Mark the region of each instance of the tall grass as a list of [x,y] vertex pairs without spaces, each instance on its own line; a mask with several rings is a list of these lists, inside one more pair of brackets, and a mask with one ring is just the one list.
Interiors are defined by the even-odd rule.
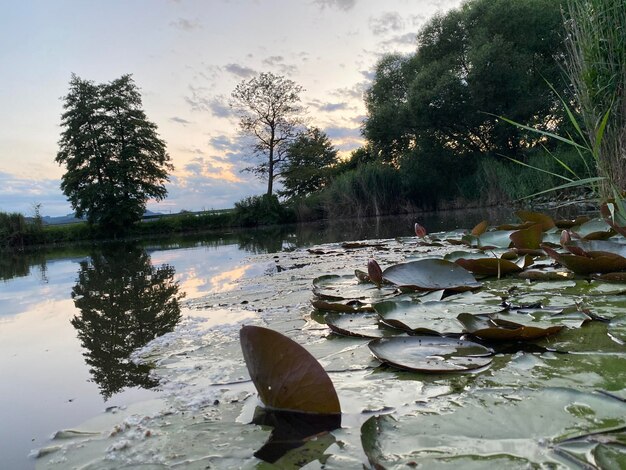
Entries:
[[[565,18],[565,23],[567,34],[567,72],[572,84],[585,130],[577,129],[582,138],[586,136],[595,154],[598,174],[605,178],[600,187],[601,194],[605,199],[613,196],[615,188],[622,192],[626,187],[626,6],[623,0],[569,0]],[[603,128],[603,121],[606,115],[608,119]]]

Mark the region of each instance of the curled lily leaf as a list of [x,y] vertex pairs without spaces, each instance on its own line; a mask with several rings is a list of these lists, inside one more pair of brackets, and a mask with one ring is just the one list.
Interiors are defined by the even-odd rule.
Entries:
[[560,243],[563,247],[567,244],[571,243],[571,236],[568,230],[563,230],[561,233],[560,239]]
[[368,273],[370,280],[380,287],[383,281],[383,276],[382,269],[375,259],[370,259],[368,262]]
[[424,238],[427,234],[427,230],[422,226],[418,223],[417,224],[416,222],[414,227],[416,236],[420,238]]

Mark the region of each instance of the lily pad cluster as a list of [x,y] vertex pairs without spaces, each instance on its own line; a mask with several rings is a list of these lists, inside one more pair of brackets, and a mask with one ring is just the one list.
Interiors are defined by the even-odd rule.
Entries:
[[420,245],[424,246],[426,237],[434,246],[453,245],[457,248],[464,245],[466,250],[455,249],[442,258],[424,258],[392,265],[383,270],[377,261],[370,259],[366,271],[356,269],[355,276],[329,275],[315,278],[312,304],[316,310],[315,318],[328,326],[334,334],[371,339],[369,347],[373,355],[382,362],[396,368],[427,373],[460,372],[485,368],[504,343],[510,343],[522,350],[525,343],[579,328],[591,321],[610,322],[578,303],[553,307],[537,303],[516,305],[508,300],[509,292],[493,293],[480,291],[485,281],[507,277],[522,282],[577,279],[599,279],[626,283],[626,241],[603,219],[578,218],[574,220],[556,221],[544,214],[519,210],[520,223],[490,228],[485,220],[470,230],[450,238],[443,234],[427,235],[421,225],[416,230]]

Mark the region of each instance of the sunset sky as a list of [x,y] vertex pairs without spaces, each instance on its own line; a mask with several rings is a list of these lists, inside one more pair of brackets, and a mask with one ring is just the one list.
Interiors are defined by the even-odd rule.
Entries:
[[286,76],[306,88],[301,97],[308,110],[309,122],[323,129],[338,149],[347,153],[361,144],[360,129],[365,113],[362,96],[371,81],[374,66],[382,54],[389,52],[411,53],[416,47],[415,34],[430,16],[460,6],[461,0],[83,0],[18,0],[3,3],[0,26],[0,211],[19,211],[31,216],[33,204],[42,203],[42,214],[56,216],[72,212],[58,186],[64,169],[55,163],[63,99],[72,73],[95,82],[106,82],[130,72],[142,92],[144,109],[166,143],[175,169],[167,186],[170,195],[164,202],[147,204],[150,210],[163,212],[232,207],[234,202],[246,196],[264,193],[265,183],[240,170],[251,163],[238,138],[237,122],[228,106],[228,98],[236,84],[266,70]]

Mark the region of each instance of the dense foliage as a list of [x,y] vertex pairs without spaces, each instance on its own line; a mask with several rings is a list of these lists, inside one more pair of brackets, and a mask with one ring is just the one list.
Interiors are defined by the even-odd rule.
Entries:
[[318,128],[313,127],[302,133],[288,146],[285,165],[282,174],[283,189],[280,193],[289,198],[298,198],[320,190],[327,186],[331,179],[334,171],[333,167],[337,161],[337,152],[326,134]]
[[164,186],[169,171],[173,169],[164,143],[158,136],[155,125],[147,119],[142,107],[141,96],[130,75],[125,75],[109,83],[98,84],[73,76],[65,99],[61,125],[63,129],[56,161],[67,168],[62,180],[61,187],[79,218],[85,216],[90,224],[97,224],[112,232],[122,231],[143,217],[147,199],[161,200],[168,194]]
[[470,0],[457,9],[434,17],[418,32],[416,53],[407,56],[392,54],[384,56],[376,66],[373,83],[364,96],[368,114],[362,130],[367,144],[354,153],[349,160],[335,166],[335,175],[328,189],[302,203],[314,214],[313,207],[324,207],[326,215],[353,214],[367,215],[500,202],[518,198],[560,183],[558,177],[526,168],[511,162],[507,157],[531,164],[549,172],[558,173],[564,170],[546,151],[555,152],[566,165],[583,176],[589,176],[585,162],[570,149],[566,150],[539,134],[501,122],[498,115],[546,131],[567,134],[573,132],[557,93],[570,102],[569,84],[562,70],[566,51],[564,41],[565,32],[560,4],[551,0]]

